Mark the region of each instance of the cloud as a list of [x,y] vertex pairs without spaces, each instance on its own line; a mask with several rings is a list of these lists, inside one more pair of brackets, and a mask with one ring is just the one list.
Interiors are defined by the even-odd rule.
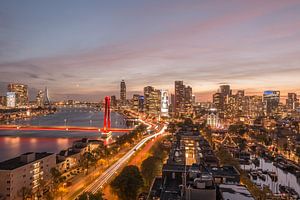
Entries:
[[[290,9],[299,5],[299,1],[262,1],[256,0],[251,2],[227,1],[228,5],[221,4],[222,1],[214,1],[207,3],[196,1],[192,3],[181,2],[172,4],[166,3],[156,3],[146,4],[136,13],[125,13],[127,17],[141,16],[139,23],[141,30],[155,24],[151,33],[134,38],[127,38],[120,33],[125,39],[107,43],[77,52],[71,51],[43,57],[30,57],[22,60],[0,63],[0,78],[4,81],[21,81],[37,88],[47,86],[55,93],[57,98],[63,98],[64,94],[69,98],[94,98],[99,95],[118,93],[119,81],[125,78],[129,91],[141,91],[145,85],[153,85],[158,88],[165,88],[173,90],[173,80],[183,80],[194,87],[194,91],[198,93],[216,90],[220,82],[225,82],[242,87],[256,89],[262,86],[288,88],[299,83],[297,76],[300,72],[300,62],[298,58],[300,51],[299,22],[296,8],[290,16]],[[155,12],[155,21],[148,17]],[[144,22],[151,22],[150,24],[140,25]],[[131,34],[138,35],[139,31]],[[283,78],[275,79],[283,75]],[[158,20],[163,19],[164,23]]]

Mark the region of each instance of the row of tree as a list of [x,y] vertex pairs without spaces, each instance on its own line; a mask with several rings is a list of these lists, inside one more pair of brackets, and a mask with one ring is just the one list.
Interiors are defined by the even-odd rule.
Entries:
[[132,165],[125,167],[122,171],[111,183],[111,187],[114,193],[122,200],[133,200],[137,198],[138,194],[142,192],[143,190],[148,192],[149,189],[155,177],[161,174],[163,162],[166,158],[169,152],[169,148],[165,147],[162,141],[159,141],[151,148],[150,153],[151,155],[142,162],[140,169],[136,166]]

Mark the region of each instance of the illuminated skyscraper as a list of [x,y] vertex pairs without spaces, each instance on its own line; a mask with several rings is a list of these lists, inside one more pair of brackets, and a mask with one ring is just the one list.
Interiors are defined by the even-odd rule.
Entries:
[[169,102],[168,91],[166,90],[161,90],[161,111],[160,111],[162,116],[168,116],[169,108]]
[[183,81],[175,81],[175,106],[174,106],[176,114],[177,113],[179,113],[184,111],[185,95],[185,87],[183,83]]
[[138,110],[139,112],[139,101],[140,95],[139,94],[135,94],[133,95],[132,104],[132,109],[137,112]]
[[230,85],[221,85],[220,88],[220,93],[224,96],[229,96],[233,93],[232,92],[230,88]]
[[273,114],[271,113],[275,112],[278,107],[280,100],[280,91],[265,91],[263,94],[264,110],[265,114],[268,115]]
[[43,92],[44,91],[40,90],[37,95],[36,98],[36,106],[41,107],[43,106]]
[[21,107],[29,105],[28,104],[28,86],[23,84],[20,84],[12,83],[8,85],[8,92],[14,92],[15,94],[15,104],[17,107]]
[[16,106],[16,93],[14,92],[7,92],[6,100],[7,104],[7,107],[10,108],[15,108]]
[[115,95],[111,96],[110,100],[111,98],[111,106],[112,108],[116,108],[117,106],[117,100]]
[[126,104],[126,84],[124,80],[122,80],[120,84],[120,100],[121,106],[125,106]]
[[193,101],[192,88],[189,86],[188,86],[184,88],[184,108],[185,112],[186,112],[190,113],[192,110],[192,99]]
[[153,89],[155,88],[151,86],[148,86],[144,88],[144,111],[148,114],[157,115],[160,113],[161,107],[161,94],[160,90]]
[[144,96],[140,95],[139,98],[139,109],[140,113],[142,111],[144,111]]
[[150,98],[151,93],[154,91],[154,87],[150,86],[146,86],[148,87],[144,87],[144,110],[147,114],[149,112]]
[[44,96],[43,105],[46,106],[50,106],[51,105],[49,95],[48,89],[49,88],[45,87]]
[[161,108],[161,94],[160,90],[155,89],[155,90],[150,93],[149,102],[148,100],[149,104],[149,114],[151,114],[157,116],[160,114]]
[[297,94],[295,93],[288,93],[288,96],[286,100],[286,104],[287,108],[291,110],[295,110],[299,105],[299,99],[297,98]]
[[222,111],[224,107],[224,99],[221,93],[217,92],[218,93],[213,94],[213,103],[215,107],[216,109],[217,107],[217,109]]

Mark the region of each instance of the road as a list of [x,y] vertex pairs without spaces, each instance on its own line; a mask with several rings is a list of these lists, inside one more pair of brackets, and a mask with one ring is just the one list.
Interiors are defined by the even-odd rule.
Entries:
[[90,192],[95,193],[101,189],[102,189],[105,184],[115,175],[116,175],[118,170],[122,168],[129,160],[134,154],[137,150],[141,148],[144,144],[153,138],[158,136],[164,133],[167,127],[165,124],[164,126],[159,132],[149,136],[143,139],[136,145],[130,150],[120,159],[116,162],[104,172],[103,172],[101,176],[98,177],[95,181],[85,188],[83,192]]
[[104,130],[103,128],[95,127],[86,127],[68,126],[36,126],[18,125],[0,125],[0,130],[16,130],[20,131],[24,130],[29,131],[67,131],[86,132],[110,132],[108,131],[115,132],[129,132],[133,130],[134,129],[116,128],[111,128]]

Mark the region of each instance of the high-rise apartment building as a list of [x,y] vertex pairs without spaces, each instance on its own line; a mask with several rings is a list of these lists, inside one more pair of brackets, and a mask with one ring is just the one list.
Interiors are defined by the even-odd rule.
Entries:
[[149,112],[150,98],[151,93],[154,91],[154,87],[150,86],[146,86],[145,88],[144,86],[144,110],[147,114]]
[[184,112],[185,94],[185,87],[183,83],[183,81],[175,81],[175,112],[177,113]]
[[139,110],[140,112],[144,111],[144,96],[140,95],[139,98]]
[[175,113],[179,114],[186,113],[191,113],[192,109],[192,103],[193,99],[192,88],[189,86],[185,86],[183,83],[183,81],[175,81],[175,99],[174,108]]
[[263,103],[262,96],[254,95],[256,96],[249,96],[249,108],[248,115],[251,117],[255,118],[259,117],[263,115]]
[[137,112],[139,111],[139,103],[140,95],[138,94],[134,94],[132,100],[132,109]]
[[19,107],[27,106],[29,101],[28,96],[28,86],[23,84],[12,83],[8,85],[8,92],[14,92],[16,97],[15,102],[16,106]]
[[161,94],[160,90],[154,89],[154,87],[150,86],[148,86],[144,88],[144,110],[147,114],[158,115],[160,114],[161,108]]
[[56,155],[52,153],[45,153],[47,152],[39,153],[31,153],[25,153],[18,157],[7,160],[0,163],[0,194],[7,200],[20,200],[25,199],[22,194],[24,189],[31,191],[33,197],[43,196],[42,191],[43,190],[39,190],[40,186],[43,183],[45,185],[49,184],[51,179],[50,169],[56,167]]
[[16,106],[16,93],[14,92],[7,92],[6,99],[6,101],[7,105],[5,105],[9,108],[15,108]]
[[297,98],[297,94],[295,93],[288,93],[288,96],[286,100],[286,107],[290,110],[295,110],[299,105],[299,99]]
[[280,91],[264,91],[263,96],[264,109],[264,113],[267,115],[269,115],[276,111],[276,110],[278,107],[280,100]]
[[224,96],[229,96],[233,93],[232,92],[230,88],[230,85],[220,85],[220,93]]
[[120,102],[121,106],[125,106],[126,104],[126,84],[124,80],[122,80],[120,84]]
[[193,100],[192,87],[188,86],[187,85],[184,89],[184,104],[185,112],[186,112],[190,113],[192,110],[192,102]]
[[115,95],[112,95],[110,99],[112,100],[110,100],[111,102],[111,107],[113,108],[117,108],[117,100]]
[[43,105],[43,92],[44,91],[40,90],[37,95],[36,98],[36,106],[38,107],[42,107]]
[[223,110],[224,106],[224,99],[221,93],[220,92],[216,92],[218,93],[213,94],[213,103],[216,109],[217,108],[219,110]]

